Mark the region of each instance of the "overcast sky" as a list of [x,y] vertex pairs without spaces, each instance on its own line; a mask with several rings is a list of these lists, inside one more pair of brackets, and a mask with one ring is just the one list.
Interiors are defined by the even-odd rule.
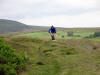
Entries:
[[53,24],[54,26],[63,27],[100,27],[100,0],[0,0],[0,19],[6,19],[18,21],[26,24],[31,25],[49,26]]

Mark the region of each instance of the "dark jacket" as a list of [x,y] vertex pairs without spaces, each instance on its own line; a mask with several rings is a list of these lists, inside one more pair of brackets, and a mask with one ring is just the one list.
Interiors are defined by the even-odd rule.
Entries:
[[50,33],[51,32],[52,33],[56,33],[56,28],[51,29],[53,28],[51,28],[47,31]]

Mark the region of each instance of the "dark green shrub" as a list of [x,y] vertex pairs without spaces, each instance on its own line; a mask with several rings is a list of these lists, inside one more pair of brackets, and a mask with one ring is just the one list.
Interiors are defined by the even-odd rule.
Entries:
[[64,35],[62,35],[61,38],[64,38]]
[[27,58],[25,54],[20,54],[16,53],[14,49],[12,48],[7,44],[2,40],[4,39],[0,39],[0,75],[16,75],[16,74],[24,69],[26,64]]
[[73,36],[73,32],[72,31],[68,31],[70,32],[67,32],[67,36]]
[[95,32],[94,34],[84,37],[85,38],[93,38],[100,37],[100,32]]
[[94,35],[90,34],[92,35],[86,36],[83,38],[94,38]]
[[94,37],[100,37],[100,32],[95,32],[94,35]]

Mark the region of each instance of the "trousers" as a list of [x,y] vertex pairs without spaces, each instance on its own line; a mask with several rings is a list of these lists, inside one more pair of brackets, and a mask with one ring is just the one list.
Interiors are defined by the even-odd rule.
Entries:
[[55,40],[55,33],[50,33],[52,41],[53,40]]

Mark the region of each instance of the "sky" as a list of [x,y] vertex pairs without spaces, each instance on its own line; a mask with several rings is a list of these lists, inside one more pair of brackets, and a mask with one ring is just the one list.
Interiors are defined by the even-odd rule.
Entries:
[[100,27],[100,0],[0,0],[0,19],[6,19],[18,21],[25,24],[30,25],[49,26],[54,25],[54,26],[61,27]]

